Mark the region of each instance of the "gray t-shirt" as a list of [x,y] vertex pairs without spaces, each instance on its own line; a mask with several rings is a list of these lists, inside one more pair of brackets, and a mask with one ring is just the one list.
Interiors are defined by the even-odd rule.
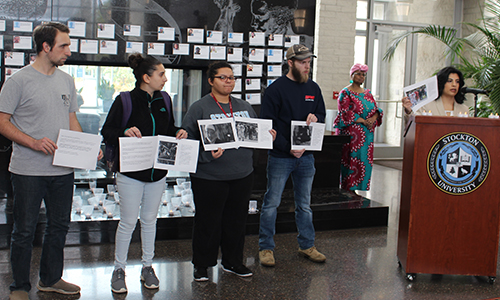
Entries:
[[[191,176],[209,180],[227,180],[240,179],[249,175],[253,170],[253,149],[240,147],[239,149],[226,149],[220,158],[214,159],[210,151],[205,151],[201,142],[200,145],[199,159],[196,173],[190,175]],[[227,118],[230,113],[231,109],[229,104],[219,103],[226,114],[220,108],[210,94],[208,94],[191,105],[183,120],[182,126],[188,133],[188,139],[202,140],[199,130],[197,120],[208,119],[218,119]],[[243,100],[231,97],[233,111],[234,117],[247,117],[256,118],[257,116],[251,105],[247,102]]]
[[[78,111],[74,80],[70,75],[58,69],[51,75],[45,75],[39,72],[31,66],[26,66],[17,72],[5,82],[0,93],[0,111],[12,115],[11,122],[22,132],[36,139],[46,137],[56,142],[60,129],[69,129],[69,113]],[[74,172],[72,168],[61,167],[52,165],[53,156],[13,143],[13,151],[9,168],[10,172],[20,175],[39,176],[55,176],[64,175]]]

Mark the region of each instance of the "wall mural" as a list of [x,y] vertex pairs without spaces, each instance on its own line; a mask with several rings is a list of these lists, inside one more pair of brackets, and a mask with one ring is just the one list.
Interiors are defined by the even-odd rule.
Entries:
[[67,64],[125,65],[130,53],[139,52],[155,56],[168,67],[204,69],[212,60],[226,60],[235,66],[235,74],[240,80],[241,92],[258,94],[274,80],[287,70],[283,58],[287,48],[294,43],[301,43],[313,48],[313,38],[316,0],[99,0],[0,0],[0,50],[2,54],[2,82],[17,70],[31,61],[35,52],[31,35],[34,28],[42,22],[51,20],[65,23],[71,28],[72,54]]

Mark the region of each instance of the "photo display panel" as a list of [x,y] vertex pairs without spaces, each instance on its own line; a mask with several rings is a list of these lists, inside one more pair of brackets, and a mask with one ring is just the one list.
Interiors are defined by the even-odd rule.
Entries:
[[[9,55],[0,66],[3,75],[1,83],[18,68],[28,65],[36,53],[36,48],[32,36],[34,28],[43,22],[56,21],[66,24],[70,30],[72,56],[67,60],[67,64],[111,66],[116,65],[126,66],[128,57],[131,53],[138,52],[156,57],[167,67],[205,69],[212,61],[221,60],[246,67],[246,71],[236,70],[241,87],[242,98],[246,100],[247,87],[252,99],[259,99],[256,94],[263,93],[269,83],[288,71],[286,62],[283,58],[290,43],[301,43],[313,50],[316,0],[270,0],[262,1],[230,0],[225,2],[200,0],[190,1],[157,0],[143,1],[120,1],[111,3],[107,1],[90,0],[81,2],[77,7],[73,2],[57,1],[48,6],[42,1],[33,3],[28,11],[22,1],[9,1],[6,8],[0,12],[0,50]],[[307,18],[298,28],[293,17],[297,10],[305,11]]]

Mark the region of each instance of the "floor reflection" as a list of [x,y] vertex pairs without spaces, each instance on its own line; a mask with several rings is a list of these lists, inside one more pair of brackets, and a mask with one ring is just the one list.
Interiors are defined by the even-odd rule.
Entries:
[[[129,263],[126,269],[126,280],[129,291],[126,295],[114,295],[110,289],[110,280],[113,269],[114,245],[110,243],[66,247],[64,279],[82,286],[81,296],[73,297],[37,292],[34,287],[30,294],[31,299],[205,299],[395,299],[486,299],[500,296],[500,286],[496,284],[490,285],[485,277],[419,274],[417,280],[411,283],[405,280],[403,272],[398,266],[396,257],[397,237],[397,220],[401,172],[391,168],[375,165],[371,191],[357,193],[361,196],[389,206],[389,227],[327,231],[317,231],[315,246],[327,256],[326,264],[315,264],[297,255],[296,232],[276,235],[276,268],[260,267],[258,260],[258,237],[254,235],[247,236],[244,256],[246,265],[254,271],[254,277],[243,279],[224,272],[220,265],[209,269],[209,281],[204,283],[194,282],[192,278],[191,243],[189,239],[157,241],[154,268],[160,280],[160,289],[153,291],[143,288],[140,281],[140,243],[132,243],[129,252]],[[0,294],[3,299],[7,297],[11,276],[8,250],[0,250]],[[41,251],[40,247],[34,247],[32,269],[38,270],[38,261]],[[33,285],[39,278],[34,271],[31,276]],[[358,204],[363,205],[362,197]]]

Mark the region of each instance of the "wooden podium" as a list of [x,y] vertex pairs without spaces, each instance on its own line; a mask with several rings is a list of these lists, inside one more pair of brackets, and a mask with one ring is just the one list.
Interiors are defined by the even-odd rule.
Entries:
[[403,168],[397,254],[400,264],[406,273],[406,278],[412,282],[417,273],[489,276],[490,283],[495,282],[499,239],[499,224],[500,202],[499,185],[500,166],[497,154],[500,147],[500,119],[421,116],[415,116],[409,120],[405,135]]

